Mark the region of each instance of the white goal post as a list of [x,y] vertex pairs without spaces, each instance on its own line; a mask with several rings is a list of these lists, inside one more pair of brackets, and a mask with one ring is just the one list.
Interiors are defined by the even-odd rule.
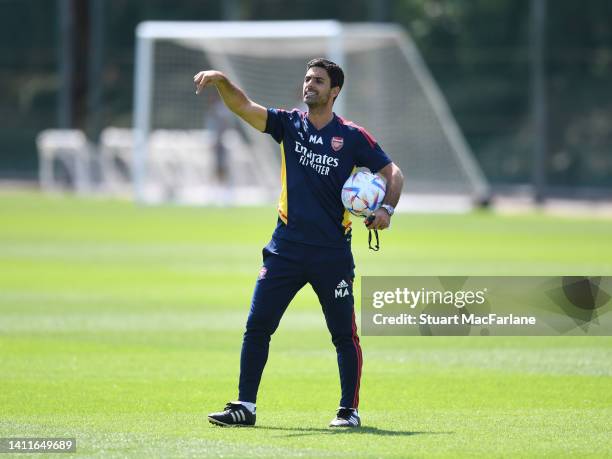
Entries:
[[[206,105],[209,98],[195,95],[191,77],[199,70],[213,68],[223,71],[255,101],[265,106],[289,109],[301,106],[301,86],[306,62],[315,57],[327,57],[342,66],[345,71],[345,84],[334,106],[336,113],[367,128],[405,173],[405,193],[416,196],[461,196],[468,202],[475,202],[488,197],[489,187],[446,102],[409,35],[400,26],[387,24],[345,24],[334,21],[168,22],[139,23],[136,32],[136,63],[134,85],[134,135],[133,176],[135,196],[138,201],[163,200],[165,195],[154,191],[158,185],[151,156],[163,157],[163,151],[152,156],[154,132],[158,130],[181,130],[195,132],[202,129],[211,112]],[[269,136],[260,133],[236,120],[231,129],[234,140],[230,149],[230,170],[239,158],[244,170],[231,173],[230,186],[238,190],[249,181],[246,196],[272,200],[279,190],[279,148]],[[198,184],[177,173],[172,197],[191,195],[182,188],[200,184],[200,192],[192,195],[194,202],[204,198],[208,177]],[[241,195],[237,192],[235,199],[239,205]],[[212,155],[203,147],[202,154]]]

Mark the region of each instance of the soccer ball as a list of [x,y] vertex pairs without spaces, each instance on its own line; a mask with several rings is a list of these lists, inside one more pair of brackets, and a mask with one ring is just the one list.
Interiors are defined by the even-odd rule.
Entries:
[[341,193],[341,197],[344,207],[351,213],[356,216],[367,217],[381,206],[386,190],[386,184],[383,178],[368,171],[361,170],[354,173],[348,178],[344,185]]

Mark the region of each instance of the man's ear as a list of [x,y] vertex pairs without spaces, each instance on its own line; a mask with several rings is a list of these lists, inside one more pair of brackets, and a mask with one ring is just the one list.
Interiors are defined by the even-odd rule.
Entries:
[[336,87],[331,88],[330,95],[334,98],[338,96],[340,91],[340,87],[338,86],[334,86]]

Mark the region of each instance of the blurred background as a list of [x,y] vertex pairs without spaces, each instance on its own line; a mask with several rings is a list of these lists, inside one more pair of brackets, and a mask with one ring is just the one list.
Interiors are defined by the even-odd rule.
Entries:
[[[612,5],[608,0],[589,0],[577,6],[574,0],[471,0],[354,0],[348,9],[346,3],[317,0],[288,2],[272,0],[232,0],[222,1],[176,0],[171,3],[159,0],[0,0],[0,179],[37,181],[39,173],[39,156],[35,137],[43,130],[53,128],[82,130],[91,144],[96,146],[105,127],[131,128],[134,124],[135,28],[140,22],[149,20],[184,21],[335,19],[344,23],[397,23],[412,39],[456,121],[470,151],[494,195],[521,192],[540,200],[549,197],[609,198],[612,193]],[[188,92],[192,74],[183,75]],[[191,62],[196,71],[206,62]],[[355,120],[375,131],[365,120]]]
[[[406,457],[507,457],[612,456],[612,338],[591,336],[509,337],[362,337],[365,359],[363,386],[364,435],[329,435],[324,428],[337,404],[337,364],[315,293],[307,286],[292,301],[274,338],[258,404],[260,429],[226,433],[204,427],[205,415],[235,397],[241,339],[262,251],[278,216],[272,202],[279,192],[278,146],[225,111],[212,88],[195,97],[192,76],[203,67],[221,67],[259,102],[289,109],[299,103],[305,61],[322,53],[341,59],[348,78],[334,109],[371,131],[405,172],[405,191],[422,194],[402,197],[400,205],[411,204],[423,213],[397,213],[392,230],[381,233],[381,251],[368,251],[367,231],[355,220],[352,245],[357,269],[355,297],[360,304],[361,276],[612,276],[612,2],[608,0],[215,0],[0,0],[0,437],[77,437],[80,455],[102,457],[305,457]],[[264,207],[133,205],[138,179],[155,185],[160,203],[180,202],[186,183],[206,185],[190,202],[247,204],[266,188]],[[453,212],[486,203],[492,197],[494,211]],[[298,26],[260,21],[327,20]],[[165,25],[148,21],[198,21],[200,26]],[[424,194],[445,191],[443,200],[424,200]],[[454,199],[461,194],[473,200],[469,207]],[[561,203],[565,215],[550,215]],[[140,145],[140,162],[134,160],[135,145]],[[251,181],[260,188],[238,190]]]

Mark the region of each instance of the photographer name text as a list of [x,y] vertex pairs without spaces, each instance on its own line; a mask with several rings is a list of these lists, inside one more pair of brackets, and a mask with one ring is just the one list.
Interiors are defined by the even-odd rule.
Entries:
[[519,316],[511,314],[505,315],[498,315],[493,313],[485,315],[465,314],[455,314],[447,316],[430,315],[426,313],[414,314],[403,313],[394,315],[385,315],[381,313],[375,313],[372,318],[374,325],[478,325],[536,325],[536,317],[532,316]]

